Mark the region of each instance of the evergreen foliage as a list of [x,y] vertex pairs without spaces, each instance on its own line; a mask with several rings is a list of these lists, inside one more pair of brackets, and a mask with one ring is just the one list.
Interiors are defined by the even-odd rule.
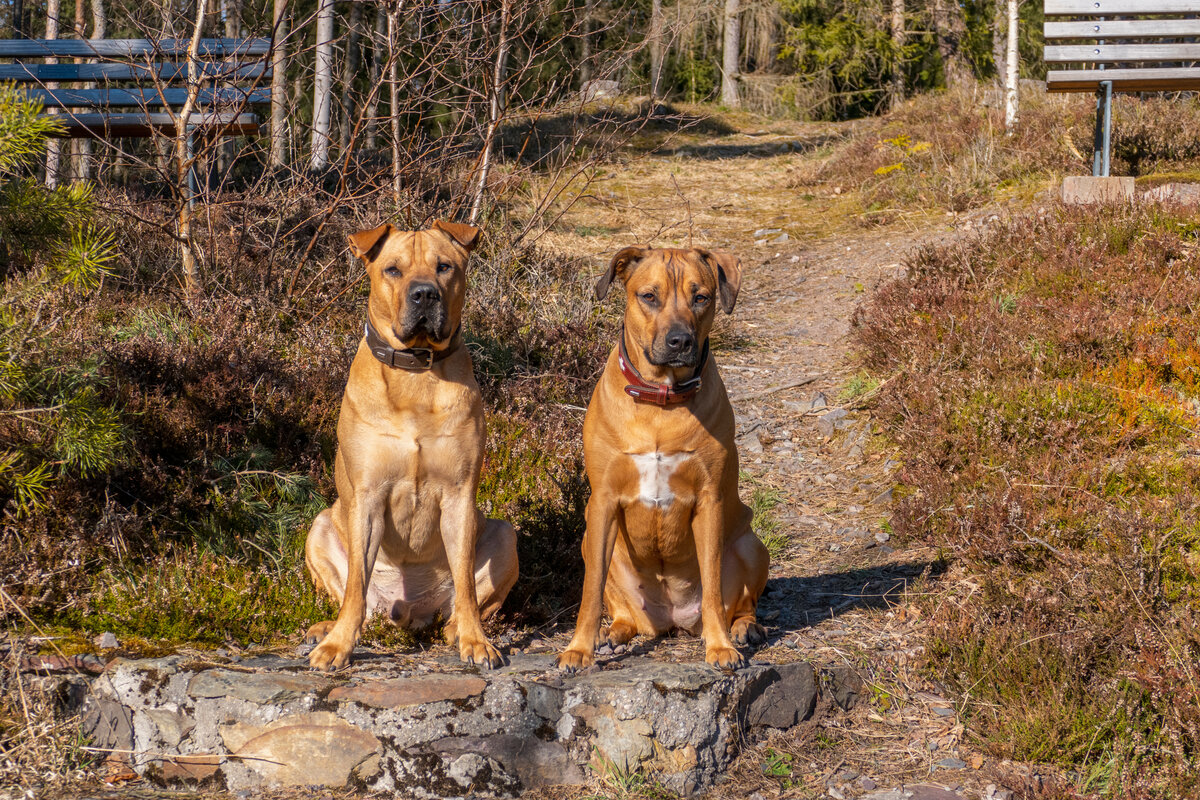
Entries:
[[39,315],[27,311],[50,302],[55,291],[91,291],[98,287],[115,255],[113,234],[92,220],[92,188],[83,182],[48,190],[34,176],[47,137],[57,131],[57,122],[40,114],[41,106],[10,85],[0,85],[0,272],[5,278],[5,297],[0,307],[0,499],[13,503],[15,513],[23,515],[43,507],[54,478],[69,474],[87,478],[104,472],[119,462],[125,438],[118,409],[100,399],[99,361],[93,356],[62,358],[52,333],[39,327]]

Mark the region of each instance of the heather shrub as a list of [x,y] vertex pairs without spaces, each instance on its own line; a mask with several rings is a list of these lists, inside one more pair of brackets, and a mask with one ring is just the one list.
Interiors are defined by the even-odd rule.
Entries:
[[1196,224],[1183,212],[1151,208],[1057,209],[1041,215],[1020,215],[960,243],[925,248],[910,260],[907,277],[883,287],[855,316],[855,334],[864,364],[877,376],[889,378],[876,397],[875,412],[907,455],[900,478],[908,488],[892,520],[898,535],[941,548],[954,559],[957,581],[931,604],[932,640],[927,670],[960,694],[974,730],[997,757],[1061,764],[1078,774],[1077,791],[1116,797],[1181,796],[1195,791],[1200,741],[1197,604],[1200,599],[1200,467],[1195,458],[1200,410],[1200,268]]

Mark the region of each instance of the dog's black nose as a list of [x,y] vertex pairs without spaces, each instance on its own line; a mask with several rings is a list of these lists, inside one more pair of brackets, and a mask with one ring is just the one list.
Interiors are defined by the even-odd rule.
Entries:
[[440,290],[435,284],[427,283],[417,283],[410,286],[408,293],[408,301],[412,304],[422,307],[429,307],[440,301],[441,297]]
[[691,332],[684,329],[669,330],[665,338],[665,342],[667,346],[673,353],[682,354],[691,350],[695,344],[695,337]]

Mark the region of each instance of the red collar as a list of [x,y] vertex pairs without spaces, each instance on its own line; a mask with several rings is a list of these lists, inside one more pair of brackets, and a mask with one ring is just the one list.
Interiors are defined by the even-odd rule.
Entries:
[[662,407],[683,403],[691,399],[701,389],[701,374],[709,357],[709,342],[706,338],[696,371],[690,379],[674,385],[650,383],[644,380],[630,361],[626,348],[624,327],[622,328],[618,352],[618,363],[623,375],[629,383],[623,390],[635,400],[653,403]]

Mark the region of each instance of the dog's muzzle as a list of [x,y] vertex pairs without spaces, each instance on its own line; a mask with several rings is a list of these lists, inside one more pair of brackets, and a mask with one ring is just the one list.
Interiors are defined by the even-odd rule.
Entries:
[[439,342],[448,338],[450,334],[446,329],[447,317],[443,294],[437,285],[430,283],[414,283],[409,288],[406,296],[405,311],[399,335],[402,340],[407,341],[422,335],[431,342]]
[[654,342],[650,350],[646,354],[649,361],[656,366],[679,367],[695,367],[699,361],[700,349],[697,344],[694,332],[687,328],[681,327],[672,327],[658,340]]

